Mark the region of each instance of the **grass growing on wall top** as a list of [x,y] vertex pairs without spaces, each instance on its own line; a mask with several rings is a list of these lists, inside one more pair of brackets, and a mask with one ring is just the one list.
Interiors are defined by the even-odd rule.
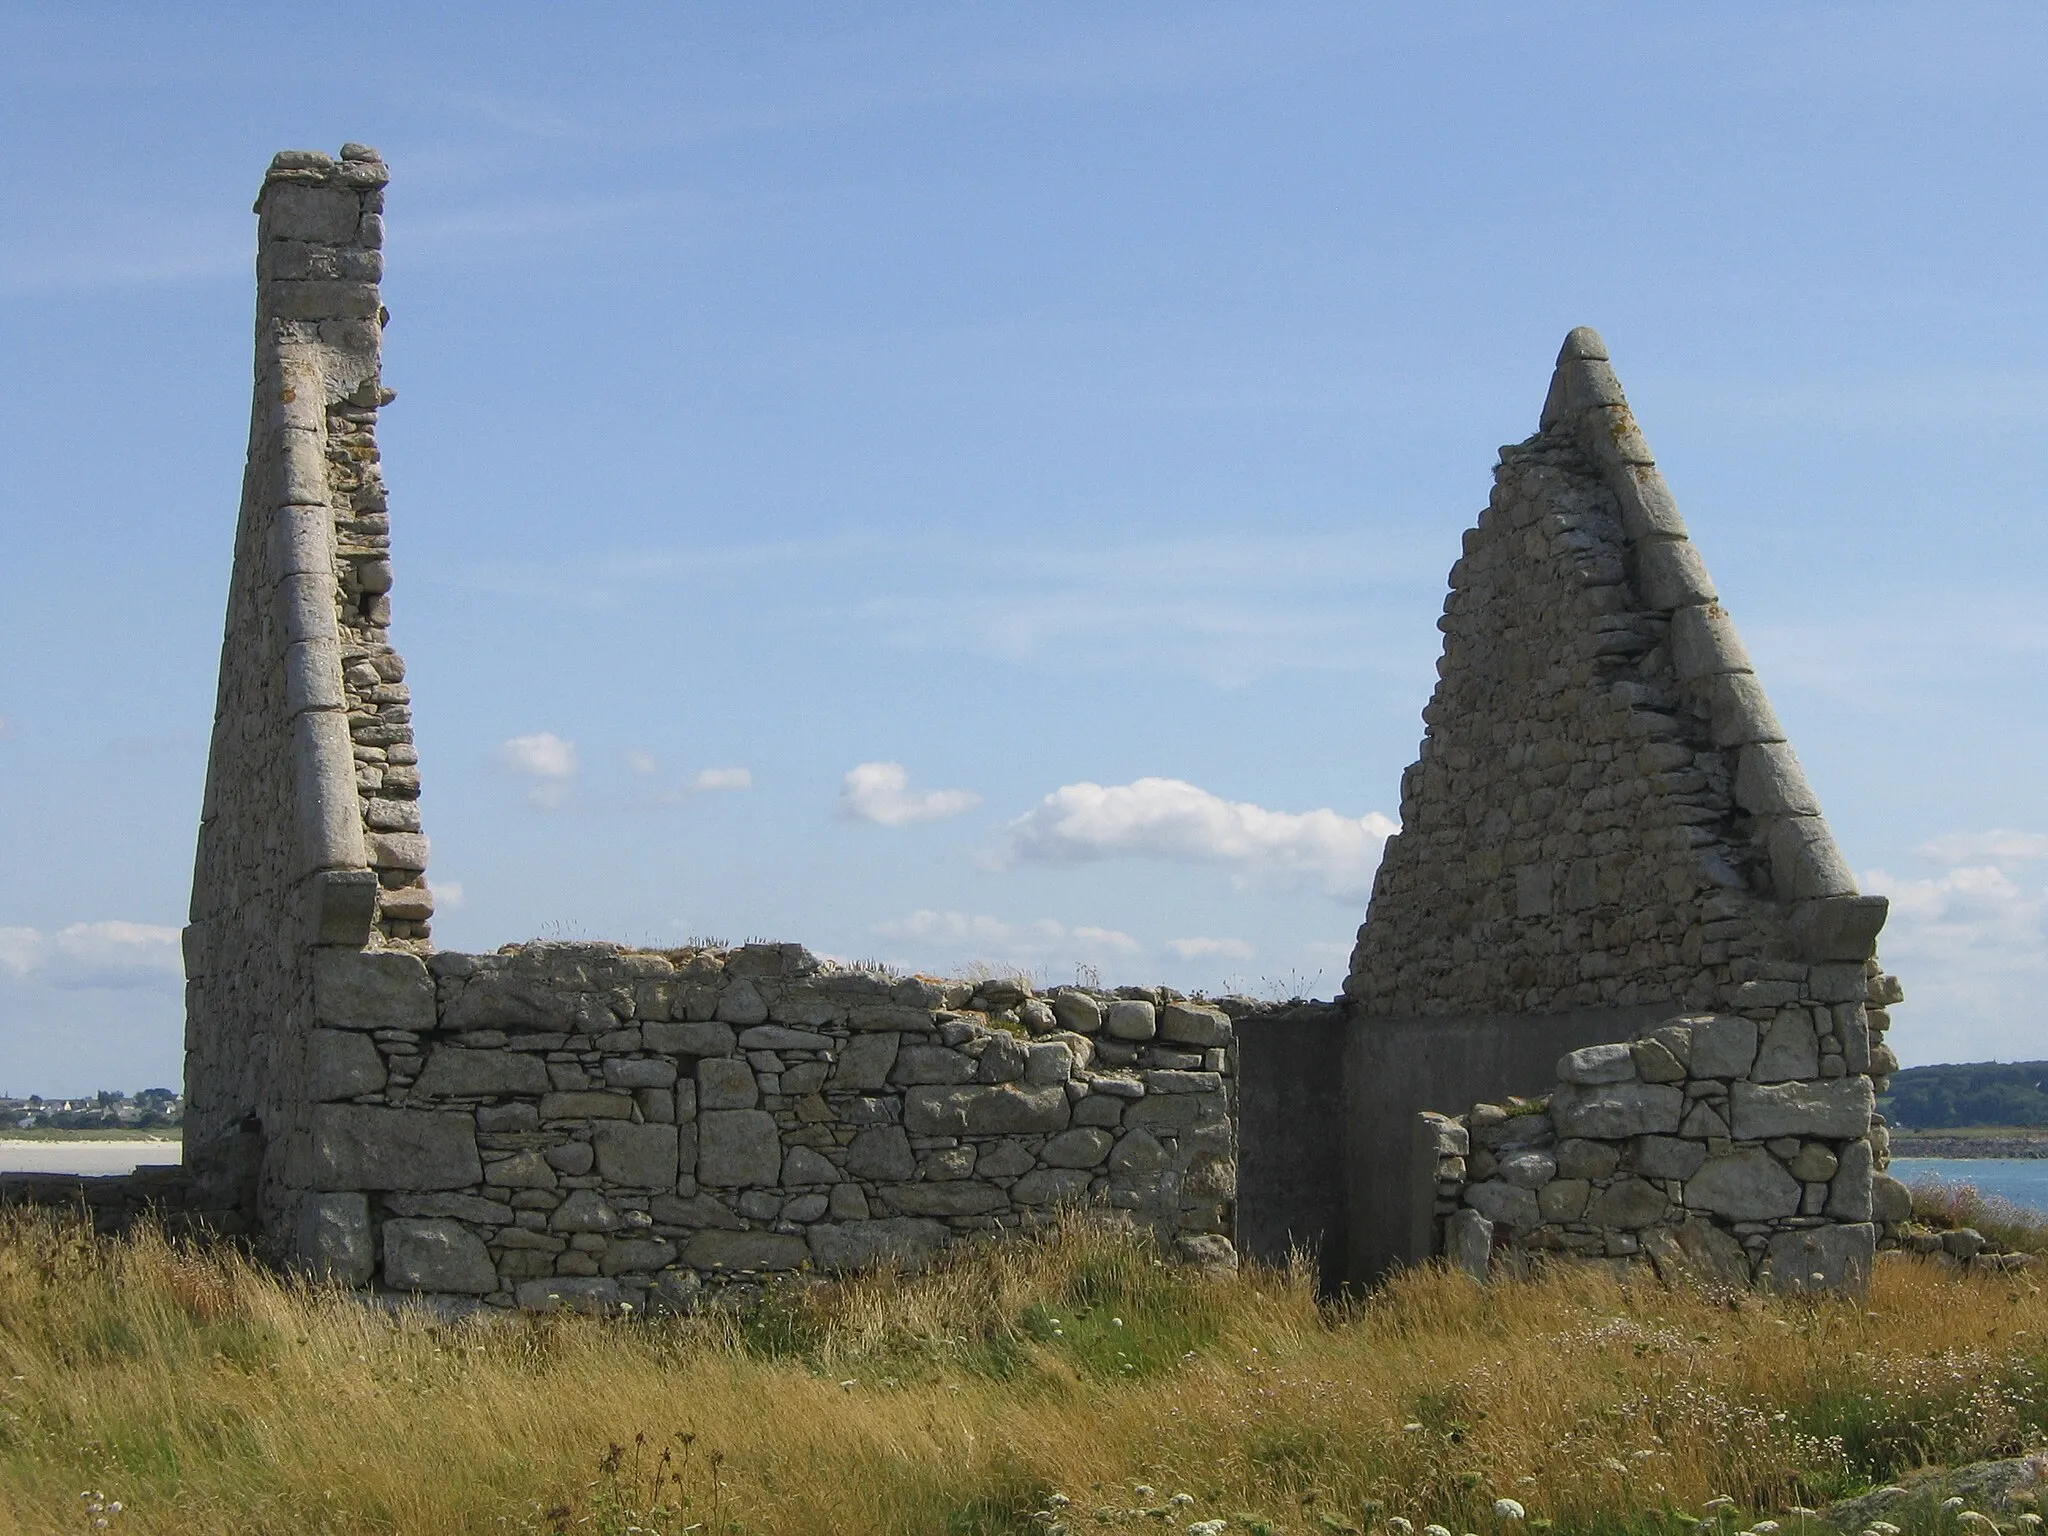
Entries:
[[[1351,1310],[1319,1310],[1305,1276],[1263,1272],[1215,1282],[1160,1264],[1141,1242],[1087,1226],[959,1260],[915,1280],[880,1275],[779,1297],[752,1314],[659,1325],[566,1318],[446,1327],[287,1283],[226,1256],[182,1253],[151,1237],[108,1243],[47,1215],[0,1214],[0,1533],[80,1531],[97,1517],[130,1532],[1022,1532],[1140,1530],[1386,1531],[1389,1517],[1492,1536],[1529,1529],[1603,1536],[1665,1536],[1816,1504],[1917,1466],[2019,1452],[2048,1440],[2048,1298],[2020,1276],[1970,1277],[1913,1259],[1883,1263],[1870,1299],[1771,1302],[1631,1285],[1575,1270],[1482,1290],[1455,1274],[1416,1272]],[[124,1508],[92,1516],[80,1490]],[[1494,1513],[1504,1497],[1525,1507],[1525,1522]]]

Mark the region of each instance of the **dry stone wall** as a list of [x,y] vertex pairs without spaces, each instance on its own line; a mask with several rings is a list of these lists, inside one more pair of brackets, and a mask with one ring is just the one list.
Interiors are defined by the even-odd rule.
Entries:
[[689,1307],[704,1285],[896,1262],[913,1268],[961,1237],[1030,1227],[1071,1206],[1107,1207],[1154,1231],[1168,1250],[1205,1264],[1231,1263],[1235,1177],[1230,1014],[1164,989],[1056,990],[1041,998],[1021,983],[944,981],[828,967],[795,944],[653,953],[600,944],[532,944],[488,955],[323,950],[316,959],[311,1176],[293,1244],[298,1261],[350,1283],[457,1305],[550,1308]]
[[[1477,1268],[1493,1246],[1626,1258],[1689,1243],[1721,1266],[1785,1283],[1856,1283],[1874,1246],[1872,1178],[1884,1145],[1872,1098],[1895,1061],[1881,1039],[1899,990],[1873,959],[1884,902],[1859,896],[1802,771],[1625,401],[1598,335],[1581,329],[1567,338],[1537,435],[1502,451],[1493,494],[1451,575],[1438,682],[1419,759],[1403,779],[1402,832],[1388,844],[1345,988],[1363,1030],[1384,1018],[1516,1018],[1613,1008],[1620,1039],[1567,1054],[1555,1089],[1514,1113],[1481,1105],[1456,1126],[1428,1118],[1423,1175],[1435,1174],[1439,1243]],[[1620,1029],[1621,1011],[1662,1004],[1669,1014]]]
[[206,1206],[237,1209],[265,1233],[287,1220],[305,1180],[313,953],[316,945],[426,947],[431,906],[403,662],[389,643],[389,528],[374,431],[377,410],[393,396],[381,384],[383,193],[389,173],[373,149],[349,144],[339,157],[288,151],[273,160],[259,197],[254,401],[185,954],[187,975],[187,1157]]

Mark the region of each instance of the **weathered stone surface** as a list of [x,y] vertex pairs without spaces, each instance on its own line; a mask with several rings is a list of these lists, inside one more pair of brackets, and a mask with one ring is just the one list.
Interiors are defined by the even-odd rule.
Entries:
[[1557,1175],[1557,1163],[1553,1152],[1538,1148],[1521,1148],[1498,1158],[1495,1176],[1508,1183],[1531,1189],[1538,1189]]
[[1763,1140],[1779,1136],[1797,1135],[1836,1138],[1862,1137],[1868,1130],[1874,1106],[1874,1092],[1869,1078],[1858,1076],[1819,1082],[1772,1085],[1737,1082],[1732,1087],[1732,1133],[1738,1140]]
[[600,1259],[600,1273],[609,1276],[630,1273],[645,1273],[661,1269],[675,1261],[676,1247],[666,1239],[649,1236],[614,1238],[608,1243]]
[[666,1191],[675,1189],[679,1169],[677,1128],[671,1124],[642,1124],[607,1122],[593,1126],[591,1138],[598,1174],[609,1183],[628,1187]]
[[751,1026],[741,1031],[738,1038],[739,1048],[746,1050],[761,1049],[783,1051],[823,1052],[830,1049],[833,1042],[829,1036],[774,1024]]
[[916,1160],[904,1129],[899,1126],[877,1126],[860,1131],[848,1146],[846,1165],[848,1172],[858,1178],[873,1180],[909,1180],[916,1175]]
[[1619,1165],[1620,1150],[1610,1143],[1580,1139],[1568,1139],[1557,1142],[1555,1154],[1560,1177],[1578,1180],[1602,1179],[1613,1173]]
[[382,1204],[390,1214],[409,1217],[452,1217],[474,1224],[497,1225],[513,1222],[515,1214],[513,1208],[502,1200],[488,1198],[464,1192],[449,1191],[420,1194],[393,1193],[386,1196]]
[[759,1025],[768,1019],[768,1008],[759,990],[752,981],[743,978],[730,983],[721,995],[717,1009],[718,1021],[738,1026]]
[[1692,1177],[1699,1169],[1707,1156],[1707,1148],[1700,1141],[1658,1136],[1649,1136],[1640,1139],[1631,1150],[1634,1170],[1646,1177],[1685,1179]]
[[1814,1078],[1819,1074],[1819,1049],[1813,1027],[1803,1008],[1791,1007],[1780,1010],[1773,1021],[1764,1031],[1750,1076],[1758,1082],[1775,1083]]
[[1537,1226],[1541,1220],[1537,1197],[1529,1189],[1499,1181],[1485,1181],[1467,1186],[1464,1191],[1464,1203],[1495,1224],[1526,1230]]
[[1849,1143],[1840,1154],[1838,1170],[1831,1181],[1824,1213],[1835,1220],[1853,1223],[1868,1222],[1874,1214],[1874,1166],[1872,1150],[1867,1140],[1858,1139]]
[[539,1112],[542,1121],[586,1119],[610,1119],[631,1120],[634,1110],[634,1101],[629,1093],[579,1090],[547,1093],[540,1099]]
[[434,1029],[436,1022],[434,984],[420,958],[401,951],[360,951],[322,947],[313,952],[314,1010],[316,1022],[329,1028],[367,1030],[391,1028],[421,1031]]
[[1709,1159],[1685,1185],[1685,1202],[1691,1209],[1708,1211],[1735,1221],[1758,1221],[1797,1214],[1802,1192],[1800,1182],[1775,1158],[1761,1149],[1748,1149]]
[[797,1146],[789,1149],[784,1156],[780,1183],[785,1187],[800,1187],[838,1183],[842,1176],[834,1164],[820,1153],[807,1147]]
[[1229,1016],[1219,1009],[1191,1003],[1177,1002],[1168,1004],[1159,1010],[1157,1021],[1157,1038],[1209,1048],[1224,1046],[1231,1040],[1232,1030]]
[[317,1106],[312,1113],[312,1173],[314,1188],[325,1191],[360,1190],[428,1190],[466,1187],[481,1182],[482,1168],[473,1119],[469,1115],[337,1104]]
[[1085,1169],[1050,1168],[1035,1170],[1020,1177],[1010,1191],[1010,1198],[1020,1205],[1076,1204],[1086,1199],[1090,1185],[1090,1175]]
[[886,1186],[880,1192],[885,1203],[895,1212],[916,1216],[965,1216],[985,1214],[1006,1207],[1008,1199],[1002,1190],[991,1185],[969,1180]]
[[1143,1041],[1153,1039],[1157,1032],[1157,1013],[1153,1003],[1132,999],[1119,999],[1109,1003],[1103,1011],[1103,1032],[1113,1039]]
[[699,1061],[696,1073],[698,1111],[751,1109],[758,1102],[759,1092],[754,1070],[743,1060],[711,1058]]
[[799,1269],[810,1255],[806,1237],[763,1232],[702,1231],[690,1239],[683,1249],[683,1262],[697,1269],[755,1271],[775,1271]]
[[1593,1191],[1583,1219],[1589,1224],[1604,1229],[1633,1230],[1649,1226],[1663,1219],[1668,1213],[1669,1203],[1662,1191],[1645,1180],[1625,1177],[1614,1181],[1605,1188]]
[[367,1197],[359,1193],[308,1194],[301,1202],[293,1249],[295,1264],[313,1278],[355,1287],[369,1284],[376,1267],[376,1243],[370,1220]]
[[525,1150],[484,1165],[484,1180],[486,1184],[509,1189],[531,1189],[552,1190],[558,1187],[559,1180],[555,1171],[537,1151]]
[[1888,1174],[1873,1175],[1872,1186],[1872,1216],[1877,1221],[1888,1224],[1900,1223],[1909,1219],[1912,1213],[1912,1197],[1910,1189],[1902,1182]]
[[1693,1021],[1691,1072],[1697,1077],[1733,1079],[1746,1076],[1752,1070],[1758,1047],[1758,1029],[1754,1021],[1739,1015],[1720,1015]]
[[[978,1070],[976,1059],[950,1047],[909,1043],[898,1048],[889,1080],[897,1085],[910,1086],[938,1084],[953,1085],[972,1082]],[[877,1038],[897,1039],[892,1035]]]
[[898,1055],[900,1036],[892,1031],[852,1036],[841,1049],[828,1085],[834,1092],[869,1093],[880,1091],[886,1086]]
[[475,1294],[486,1294],[498,1288],[497,1271],[483,1242],[459,1222],[451,1218],[396,1218],[385,1221],[382,1228],[384,1284],[397,1290]]
[[378,1092],[384,1087],[387,1075],[381,1056],[368,1036],[354,1031],[315,1029],[308,1034],[309,1068],[308,1097],[315,1102],[335,1101]]
[[413,1088],[414,1098],[537,1095],[548,1093],[550,1086],[544,1063],[530,1053],[501,1050],[472,1050],[441,1046],[433,1051]]
[[624,1295],[615,1279],[569,1276],[548,1276],[521,1282],[515,1289],[516,1303],[522,1311],[542,1313],[560,1311],[605,1315],[618,1310]]
[[1870,1224],[1838,1224],[1779,1233],[1770,1240],[1756,1278],[1765,1288],[1782,1293],[1813,1291],[1848,1291],[1858,1293],[1867,1290],[1875,1249],[1876,1229]]
[[1477,1210],[1468,1208],[1451,1214],[1446,1223],[1446,1254],[1452,1263],[1475,1280],[1484,1282],[1488,1277],[1494,1238],[1494,1224]]
[[1062,989],[1052,995],[1050,1005],[1061,1027],[1085,1035],[1099,1034],[1103,1026],[1103,1004],[1085,993]]
[[679,1022],[646,1021],[641,1024],[646,1049],[663,1053],[712,1057],[729,1055],[736,1047],[736,1037],[731,1025],[713,1021]]
[[914,1135],[967,1135],[1050,1132],[1066,1129],[1070,1118],[1069,1100],[1063,1090],[1054,1084],[1040,1087],[1001,1085],[981,1087],[921,1087],[909,1089],[904,1098],[904,1126]]
[[671,1089],[678,1080],[678,1069],[673,1061],[657,1058],[615,1058],[604,1061],[603,1074],[606,1087],[628,1089]]
[[1676,1226],[1658,1226],[1639,1233],[1642,1251],[1650,1256],[1658,1272],[1668,1284],[1688,1280],[1714,1285],[1747,1285],[1749,1278],[1749,1261],[1738,1240],[1705,1218],[1695,1216]]
[[1042,1161],[1053,1167],[1081,1169],[1092,1168],[1102,1163],[1108,1155],[1114,1139],[1107,1131],[1093,1127],[1076,1127],[1049,1138],[1040,1154]]
[[697,1177],[702,1184],[721,1187],[771,1186],[777,1182],[781,1164],[781,1146],[774,1117],[766,1111],[749,1109],[700,1111],[698,1118],[698,1156]]
[[940,1221],[907,1217],[825,1223],[812,1226],[806,1236],[813,1261],[820,1270],[835,1271],[874,1268],[894,1263],[909,1271],[922,1267],[948,1239],[948,1229]]
[[1552,1097],[1551,1115],[1559,1136],[1617,1138],[1646,1134],[1673,1134],[1678,1130],[1683,1110],[1683,1090],[1671,1085],[1630,1082],[1590,1086],[1563,1084]]
[[1562,1082],[1588,1086],[1631,1082],[1637,1077],[1633,1054],[1627,1042],[1589,1046],[1569,1053],[1557,1063],[1557,1076]]
[[1545,1222],[1570,1222],[1579,1220],[1583,1214],[1591,1191],[1591,1184],[1583,1178],[1560,1178],[1552,1180],[1537,1191],[1540,1214]]
[[584,1188],[571,1191],[567,1198],[550,1215],[548,1224],[551,1231],[575,1233],[602,1233],[618,1230],[625,1222],[617,1211],[597,1190]]

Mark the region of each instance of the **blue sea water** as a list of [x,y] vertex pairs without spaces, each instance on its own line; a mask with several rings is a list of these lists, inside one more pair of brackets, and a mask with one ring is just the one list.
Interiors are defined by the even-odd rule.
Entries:
[[2048,1215],[2048,1159],[2013,1159],[1893,1158],[1888,1172],[1905,1183],[1914,1184],[1932,1178],[1948,1184],[1971,1184],[1986,1196],[1997,1196]]

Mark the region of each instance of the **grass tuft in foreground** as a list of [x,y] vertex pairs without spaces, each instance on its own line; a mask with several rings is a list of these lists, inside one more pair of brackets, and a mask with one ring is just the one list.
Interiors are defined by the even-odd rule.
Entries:
[[0,1212],[0,1531],[303,1532],[1015,1533],[1136,1530],[1315,1533],[1441,1527],[1478,1536],[1693,1536],[1773,1518],[1792,1536],[1808,1518],[1791,1513],[1934,1464],[2016,1453],[2048,1442],[2048,1299],[2021,1275],[1976,1276],[1916,1260],[1886,1261],[1869,1300],[1762,1301],[1563,1272],[1483,1289],[1449,1272],[1416,1271],[1349,1309],[1320,1309],[1305,1274],[1258,1272],[1215,1282],[1166,1265],[1132,1236],[1084,1224],[970,1255],[915,1278],[878,1275],[777,1294],[754,1312],[658,1324],[555,1317],[448,1326],[283,1280],[225,1254],[183,1251],[151,1235],[105,1242],[65,1220]]

